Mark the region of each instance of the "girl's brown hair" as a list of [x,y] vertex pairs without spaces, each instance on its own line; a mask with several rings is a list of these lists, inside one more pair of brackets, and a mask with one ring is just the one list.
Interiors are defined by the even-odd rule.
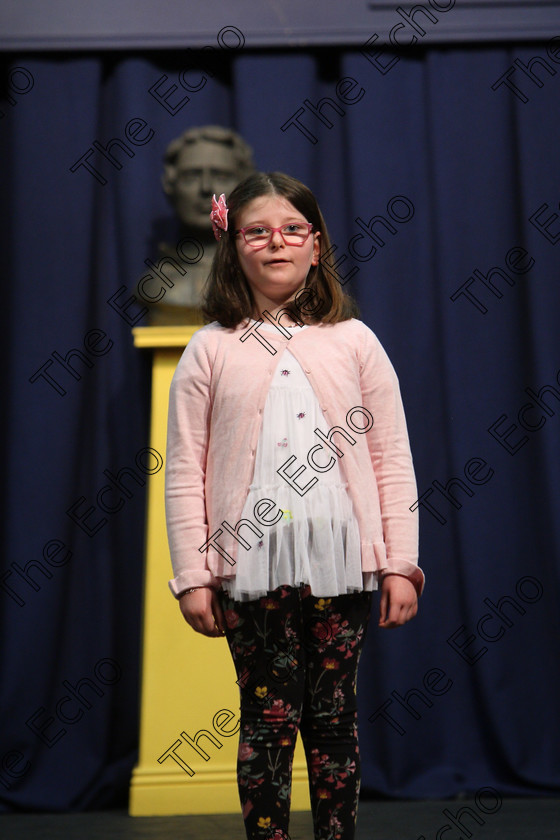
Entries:
[[[202,312],[206,322],[217,321],[224,327],[232,328],[255,316],[255,304],[251,289],[239,265],[236,243],[237,218],[242,209],[254,199],[267,195],[282,197],[291,203],[313,226],[313,231],[321,234],[319,240],[322,254],[328,253],[331,245],[326,225],[313,193],[299,180],[280,172],[256,172],[246,178],[227,196],[228,218],[228,230],[222,233],[207,281],[203,291]],[[311,266],[306,279],[305,293],[301,292],[284,308],[295,321],[307,323],[334,323],[359,316],[358,306],[351,296],[344,292],[333,272],[324,269],[320,258],[317,266]]]

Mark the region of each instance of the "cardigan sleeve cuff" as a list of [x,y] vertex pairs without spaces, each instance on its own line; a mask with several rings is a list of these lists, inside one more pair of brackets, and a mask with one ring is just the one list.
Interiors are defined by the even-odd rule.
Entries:
[[176,577],[169,581],[169,587],[174,597],[178,599],[186,589],[199,586],[209,586],[215,589],[220,588],[220,581],[208,570],[201,569],[199,570],[190,570],[182,572]]
[[415,587],[418,597],[422,594],[425,582],[425,577],[423,572],[417,565],[405,560],[395,560],[391,562],[389,567],[385,567],[379,570],[378,574],[380,580],[388,574],[397,574],[408,578]]

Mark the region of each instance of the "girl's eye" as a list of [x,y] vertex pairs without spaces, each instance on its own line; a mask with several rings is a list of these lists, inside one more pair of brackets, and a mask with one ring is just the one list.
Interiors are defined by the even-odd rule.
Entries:
[[261,226],[257,226],[259,227],[255,227],[249,228],[246,232],[246,233],[252,236],[261,236],[267,233],[267,229]]
[[298,233],[302,231],[303,229],[301,225],[294,223],[292,224],[286,225],[283,230],[287,233]]

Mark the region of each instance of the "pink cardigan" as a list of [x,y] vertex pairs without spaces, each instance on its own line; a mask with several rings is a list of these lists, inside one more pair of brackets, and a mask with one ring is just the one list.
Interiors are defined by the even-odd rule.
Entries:
[[[274,500],[257,504],[254,519],[239,521],[252,478],[265,401],[273,374],[286,344],[309,378],[330,429],[340,428],[305,463],[291,462],[282,477],[302,492],[309,482],[322,476],[311,464],[326,465],[338,446],[360,531],[362,570],[406,575],[421,594],[425,578],[418,565],[418,513],[409,509],[418,498],[404,412],[397,377],[388,356],[372,331],[361,320],[353,319],[333,324],[315,324],[288,336],[285,329],[263,330],[257,325],[227,329],[215,321],[199,329],[188,343],[176,369],[170,388],[165,491],[167,527],[174,577],[168,584],[176,598],[187,588],[203,584],[219,587],[219,577],[230,573],[244,542],[252,544],[279,512]],[[357,406],[368,410],[351,412]]]

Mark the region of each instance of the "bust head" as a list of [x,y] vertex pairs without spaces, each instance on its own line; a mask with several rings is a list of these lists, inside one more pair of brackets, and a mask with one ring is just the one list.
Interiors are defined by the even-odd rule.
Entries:
[[168,145],[164,157],[164,173],[162,177],[163,188],[183,225],[189,228],[211,231],[210,212],[212,195],[229,194],[235,186],[255,169],[252,157],[252,150],[238,134],[231,130],[218,126],[205,126],[189,129]]

